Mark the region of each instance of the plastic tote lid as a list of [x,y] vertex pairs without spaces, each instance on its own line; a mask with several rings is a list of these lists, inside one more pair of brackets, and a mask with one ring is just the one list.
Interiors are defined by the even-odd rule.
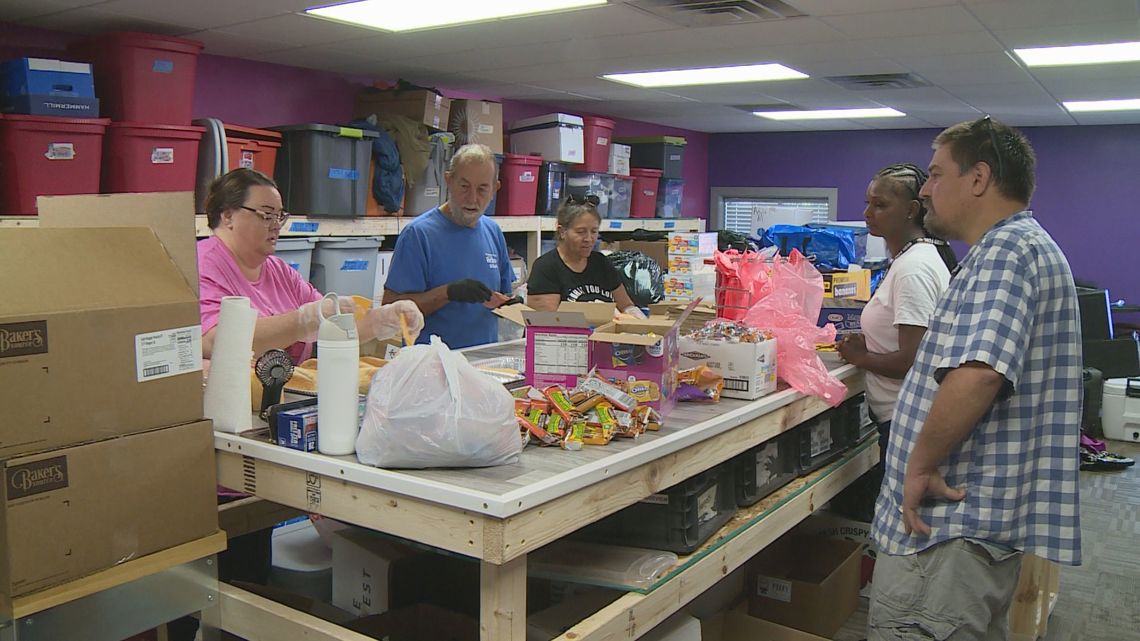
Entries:
[[1140,377],[1130,377],[1126,378],[1120,378],[1106,379],[1104,382],[1104,395],[1125,396],[1133,398],[1140,398]]
[[511,126],[511,132],[526,129],[554,126],[564,126],[581,127],[585,124],[582,117],[570,114],[558,113],[553,113],[514,121]]
[[634,145],[639,144],[666,144],[682,146],[686,145],[687,141],[684,137],[670,136],[644,136],[640,137],[625,137],[615,138],[615,142]]

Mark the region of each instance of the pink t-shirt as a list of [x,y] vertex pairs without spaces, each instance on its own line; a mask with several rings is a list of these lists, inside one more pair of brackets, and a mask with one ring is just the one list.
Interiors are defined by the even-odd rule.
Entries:
[[[200,314],[203,334],[207,333],[217,325],[221,301],[224,296],[246,296],[260,317],[268,317],[293,311],[305,303],[320,299],[322,295],[295,270],[278,257],[270,255],[264,263],[259,280],[250,281],[245,278],[230,251],[218,237],[212,236],[197,242],[197,253],[200,284]],[[292,345],[286,350],[296,364],[310,357],[312,349],[311,344],[299,342]]]

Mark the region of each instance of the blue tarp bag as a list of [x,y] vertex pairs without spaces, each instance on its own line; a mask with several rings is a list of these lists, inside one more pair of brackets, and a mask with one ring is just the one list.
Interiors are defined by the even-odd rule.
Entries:
[[806,226],[780,224],[771,226],[765,230],[762,239],[763,247],[776,246],[781,255],[787,256],[794,249],[798,250],[812,261],[818,270],[847,270],[849,265],[861,265],[866,253],[866,242],[868,231],[864,228],[814,224]]

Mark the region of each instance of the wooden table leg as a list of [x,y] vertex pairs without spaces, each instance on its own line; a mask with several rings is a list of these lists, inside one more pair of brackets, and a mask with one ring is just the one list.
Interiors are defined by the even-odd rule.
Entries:
[[527,571],[526,554],[501,565],[497,565],[485,562],[481,562],[480,589],[480,641],[526,641],[526,581]]

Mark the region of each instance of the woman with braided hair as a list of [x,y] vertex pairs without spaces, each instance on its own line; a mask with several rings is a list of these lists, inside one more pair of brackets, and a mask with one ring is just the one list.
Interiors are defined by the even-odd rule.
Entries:
[[913,163],[888,165],[877,173],[867,188],[864,214],[870,235],[882,237],[891,257],[886,276],[861,314],[862,334],[845,337],[837,347],[844,359],[866,371],[866,395],[872,418],[879,426],[881,451],[885,451],[886,440],[902,381],[913,364],[916,352],[928,326],[928,321],[949,281],[957,262],[953,251],[945,241],[930,234],[923,226],[927,209],[918,194],[927,178],[926,173]]

